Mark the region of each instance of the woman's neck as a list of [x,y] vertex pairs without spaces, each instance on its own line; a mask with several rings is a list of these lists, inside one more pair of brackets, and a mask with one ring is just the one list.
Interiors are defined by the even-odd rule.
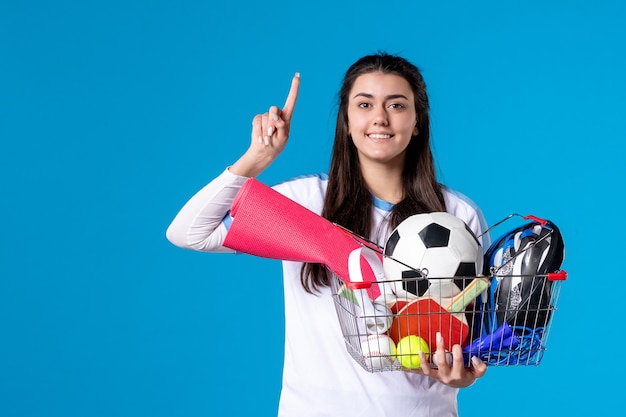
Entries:
[[382,164],[370,164],[365,167],[362,166],[362,174],[366,184],[370,191],[377,197],[385,201],[395,204],[401,201],[404,197],[402,182],[402,169]]

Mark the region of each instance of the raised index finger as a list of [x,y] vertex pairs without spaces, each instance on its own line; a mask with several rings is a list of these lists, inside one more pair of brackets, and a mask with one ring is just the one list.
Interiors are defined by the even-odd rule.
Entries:
[[290,121],[294,110],[298,94],[300,82],[300,74],[298,71],[293,77],[289,93],[282,110],[282,118],[287,121]]

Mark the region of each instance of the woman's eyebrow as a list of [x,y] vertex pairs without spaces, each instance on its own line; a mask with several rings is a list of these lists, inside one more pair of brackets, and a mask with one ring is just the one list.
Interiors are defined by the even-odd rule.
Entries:
[[[401,98],[407,100],[409,98],[402,94],[392,94],[385,97],[386,100]],[[371,99],[375,97],[371,94],[362,92],[354,95],[353,98],[360,97],[370,98]]]
[[408,100],[408,97],[402,94],[392,94],[392,95],[385,96],[387,100],[392,99],[402,98],[403,99]]

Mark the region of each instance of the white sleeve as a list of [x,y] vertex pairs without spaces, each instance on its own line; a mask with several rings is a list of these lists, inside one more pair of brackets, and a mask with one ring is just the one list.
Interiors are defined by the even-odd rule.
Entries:
[[488,228],[487,222],[480,208],[475,203],[475,202],[465,195],[459,192],[444,186],[443,188],[446,207],[448,212],[462,219],[474,233],[477,236],[481,236],[480,241],[483,251],[487,250],[491,243],[491,238],[489,232],[487,232]]
[[208,252],[234,252],[222,246],[227,230],[223,222],[224,218],[228,216],[233,200],[241,187],[248,177],[237,176],[227,169],[196,193],[180,210],[168,228],[166,234],[167,239],[173,244],[182,248]]

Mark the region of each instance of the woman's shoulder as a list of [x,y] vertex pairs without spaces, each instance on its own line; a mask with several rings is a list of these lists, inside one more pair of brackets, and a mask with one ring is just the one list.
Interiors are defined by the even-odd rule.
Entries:
[[442,190],[448,211],[453,210],[463,209],[470,210],[479,210],[478,205],[469,197],[465,194],[457,190],[451,188],[445,185],[441,185],[441,190]]
[[[446,206],[446,211],[462,219],[473,231],[476,235],[480,235],[488,229],[487,222],[480,208],[471,198],[464,194],[447,186],[443,185],[441,186]],[[482,241],[483,247],[489,246],[490,240],[488,235],[483,235]]]

